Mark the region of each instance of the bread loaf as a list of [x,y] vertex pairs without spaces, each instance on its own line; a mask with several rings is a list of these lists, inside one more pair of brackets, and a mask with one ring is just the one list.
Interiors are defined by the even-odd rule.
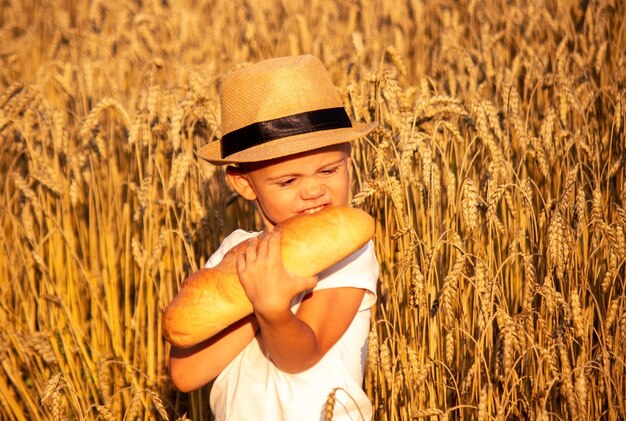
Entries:
[[[165,310],[163,316],[163,334],[170,343],[181,348],[187,348],[211,337],[233,323],[252,313],[253,309],[239,281],[236,268],[237,255],[245,250],[248,242],[243,242],[231,249],[216,267],[209,269],[204,268],[189,276],[183,283],[179,292]],[[362,210],[346,207],[329,207],[312,214],[301,214],[293,217],[278,226],[282,230],[281,255],[285,268],[292,273],[302,276],[313,276],[346,258],[363,246],[372,238],[374,231],[373,218]]]

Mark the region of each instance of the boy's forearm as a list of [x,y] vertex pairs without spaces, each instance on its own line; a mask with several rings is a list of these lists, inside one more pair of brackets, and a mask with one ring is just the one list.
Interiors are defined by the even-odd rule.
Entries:
[[262,341],[272,360],[281,370],[292,374],[304,371],[316,363],[321,358],[319,345],[315,333],[309,325],[294,315],[291,311],[287,311],[283,315],[275,316],[269,319],[257,314]]
[[183,349],[175,347],[171,348],[169,364],[170,377],[179,390],[186,392],[194,390],[216,378],[219,374],[254,337],[258,328],[256,318],[251,315],[235,323],[211,338],[190,348]]

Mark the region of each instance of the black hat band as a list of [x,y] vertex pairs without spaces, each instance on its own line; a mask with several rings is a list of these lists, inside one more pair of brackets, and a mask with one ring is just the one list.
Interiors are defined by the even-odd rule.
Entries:
[[221,154],[222,160],[233,154],[270,141],[295,135],[319,131],[353,127],[344,107],[336,107],[305,112],[251,124],[231,132],[223,136],[221,142]]

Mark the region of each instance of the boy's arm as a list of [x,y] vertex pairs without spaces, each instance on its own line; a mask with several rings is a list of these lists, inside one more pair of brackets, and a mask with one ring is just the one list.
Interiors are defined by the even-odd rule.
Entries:
[[345,332],[354,318],[362,301],[365,291],[358,288],[344,288],[325,289],[313,292],[301,304],[296,314],[289,311],[266,318],[261,315],[257,314],[263,344],[268,351],[275,364],[282,370],[289,373],[295,373],[303,371],[318,362],[339,339]]
[[170,377],[175,385],[180,391],[187,392],[194,390],[208,383],[217,377],[221,372],[241,351],[254,337],[258,328],[258,324],[254,315],[250,315],[235,323],[213,337],[190,348],[182,349],[173,346],[170,351],[169,366]]
[[252,239],[247,250],[238,257],[237,268],[242,285],[253,306],[259,325],[262,342],[274,362],[281,370],[291,373],[301,372],[318,362],[346,331],[357,312],[365,293],[363,289],[346,287],[325,289],[313,292],[306,297],[295,315],[291,310],[291,299],[299,293],[313,288],[317,282],[317,277],[305,278],[290,273],[285,269],[280,256],[281,231],[274,230],[262,239]]

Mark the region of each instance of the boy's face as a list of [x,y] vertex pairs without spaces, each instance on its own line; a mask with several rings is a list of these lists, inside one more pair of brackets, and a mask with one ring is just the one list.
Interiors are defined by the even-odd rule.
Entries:
[[320,149],[260,163],[244,165],[242,169],[229,170],[227,175],[234,188],[247,200],[256,200],[262,215],[266,230],[271,231],[275,225],[299,213],[312,213],[328,206],[347,206],[349,201],[351,159],[348,144],[330,146]]

